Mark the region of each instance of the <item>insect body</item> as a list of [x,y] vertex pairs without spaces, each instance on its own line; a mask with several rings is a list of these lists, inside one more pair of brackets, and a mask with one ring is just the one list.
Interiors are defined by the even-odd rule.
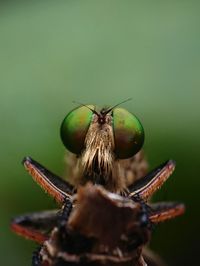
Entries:
[[[71,168],[71,174],[70,183],[52,173],[40,164],[29,157],[23,159],[23,165],[37,183],[63,207],[58,211],[48,211],[20,216],[13,220],[11,226],[12,230],[21,235],[42,244],[40,251],[33,255],[33,265],[47,265],[51,266],[72,265],[78,266],[83,265],[92,266],[101,265],[108,266],[112,265],[125,266],[145,266],[143,246],[150,240],[152,225],[180,215],[184,212],[184,204],[174,203],[167,203],[147,204],[147,201],[152,195],[168,178],[172,173],[175,167],[174,161],[170,160],[161,165],[145,176],[146,165],[143,160],[140,150],[144,140],[144,133],[142,125],[136,117],[124,109],[115,107],[98,111],[93,105],[78,107],[69,113],[62,122],[61,129],[61,137],[64,144],[69,151],[68,164]],[[135,171],[143,163],[143,171]]]

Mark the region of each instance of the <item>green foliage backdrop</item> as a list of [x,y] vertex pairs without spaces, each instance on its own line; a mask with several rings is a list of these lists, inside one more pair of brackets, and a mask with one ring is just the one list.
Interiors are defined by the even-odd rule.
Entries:
[[137,115],[143,123],[146,132],[145,149],[151,168],[170,158],[177,160],[177,168],[172,177],[156,195],[155,200],[179,200],[185,202],[187,209],[186,214],[182,217],[159,226],[154,232],[151,247],[160,254],[172,265],[196,265],[198,245],[199,203],[198,195],[200,183],[199,170],[200,126],[199,122],[200,74],[200,18],[199,14],[200,2],[195,0],[187,1],[117,1],[46,1],[41,1],[0,2],[0,113],[1,117],[0,144],[1,151],[0,158],[1,165],[0,172],[0,257],[1,265],[14,265],[25,266],[30,265],[32,251],[37,246],[11,233],[9,229],[10,218],[18,214],[55,207],[55,203],[35,184],[22,167],[21,160],[26,155],[30,155],[56,173],[62,174],[64,149],[59,136],[59,126],[66,113],[74,107],[73,100],[100,105],[112,105],[132,96],[132,100],[123,106]]

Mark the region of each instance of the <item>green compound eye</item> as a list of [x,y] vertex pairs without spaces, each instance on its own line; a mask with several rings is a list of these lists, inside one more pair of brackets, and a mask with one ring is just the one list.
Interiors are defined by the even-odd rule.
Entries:
[[113,127],[115,143],[115,149],[114,151],[118,159],[124,159],[129,158],[136,154],[141,148],[143,144],[144,140],[144,130],[141,123],[140,122],[134,115],[130,113],[126,110],[122,108],[114,108],[113,111]]
[[60,132],[62,141],[66,148],[71,152],[79,155],[84,148],[84,143],[87,132],[91,122],[93,113],[90,109],[94,109],[94,105],[86,105],[90,108],[85,107],[87,106],[82,106],[75,109],[70,112],[64,119],[61,125],[61,127]]

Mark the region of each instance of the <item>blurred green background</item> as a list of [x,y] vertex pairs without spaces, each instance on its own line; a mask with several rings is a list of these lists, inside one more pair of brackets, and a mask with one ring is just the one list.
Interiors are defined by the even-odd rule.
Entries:
[[145,149],[151,169],[170,157],[177,161],[177,168],[172,177],[156,195],[155,200],[180,200],[186,204],[187,210],[184,216],[158,226],[154,231],[151,246],[158,253],[171,265],[197,265],[199,242],[199,201],[198,197],[200,184],[199,170],[200,126],[199,122],[200,72],[200,1],[164,1],[41,1],[0,1],[0,108],[1,119],[0,142],[1,151],[0,200],[0,265],[31,265],[31,254],[37,245],[10,233],[9,224],[11,217],[26,212],[41,210],[55,207],[55,203],[35,184],[22,167],[21,160],[26,155],[30,155],[53,171],[61,175],[64,167],[63,159],[64,149],[59,136],[59,127],[66,113],[76,106],[72,102],[73,100],[100,105],[113,105],[132,96],[132,101],[125,103],[123,106],[138,116],[142,122],[146,131]]

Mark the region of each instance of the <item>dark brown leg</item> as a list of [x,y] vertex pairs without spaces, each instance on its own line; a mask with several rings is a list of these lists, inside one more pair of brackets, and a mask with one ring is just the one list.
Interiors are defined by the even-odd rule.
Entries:
[[175,162],[171,160],[169,160],[153,170],[147,175],[144,177],[135,182],[133,185],[128,188],[129,189],[129,193],[128,197],[132,198],[132,197],[136,196],[146,201],[149,198],[154,194],[154,192],[158,190],[169,177],[171,175],[175,168]]
[[23,164],[25,168],[37,183],[50,195],[59,203],[64,203],[65,199],[67,198],[71,198],[74,192],[74,188],[68,182],[57,176],[35,161],[29,157],[25,157],[22,163],[24,163]]

